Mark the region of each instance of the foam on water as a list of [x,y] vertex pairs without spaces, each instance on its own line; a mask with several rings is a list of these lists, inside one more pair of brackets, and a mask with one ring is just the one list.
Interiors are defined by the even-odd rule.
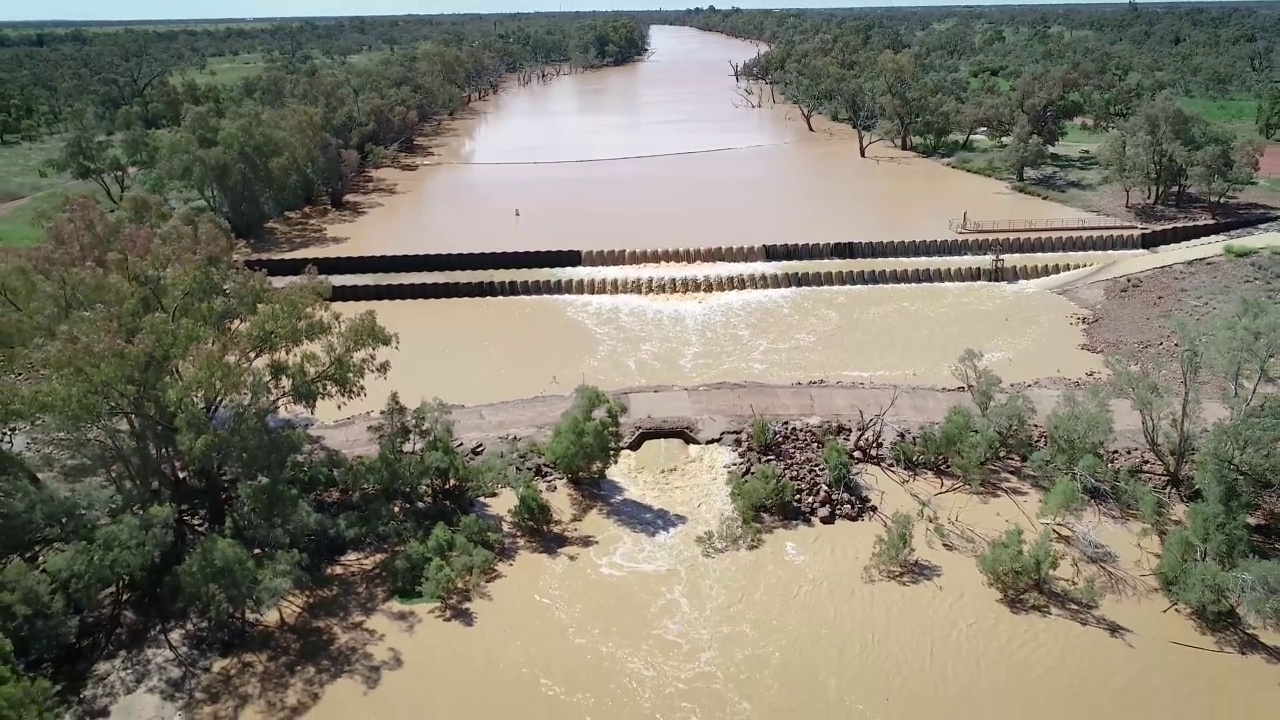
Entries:
[[[730,511],[725,465],[732,458],[731,451],[718,446],[690,448],[688,459],[655,468],[635,453],[626,452],[609,475],[637,505],[659,508],[688,519],[680,525],[652,534],[625,528],[602,533],[589,555],[602,592],[611,592],[608,582],[632,584],[632,575],[643,574],[645,591],[651,594],[653,611],[646,618],[628,617],[626,623],[650,623],[642,632],[627,633],[636,641],[624,643],[602,632],[599,626],[585,627],[578,621],[590,600],[560,585],[565,573],[577,570],[561,562],[548,576],[546,599],[575,641],[598,649],[626,668],[629,674],[620,680],[639,703],[651,704],[663,696],[697,687],[716,696],[716,703],[734,715],[750,712],[750,705],[729,692],[724,674],[728,659],[722,654],[722,641],[731,638],[738,642],[753,629],[727,609],[726,581],[734,579],[732,563],[702,557],[693,537]],[[699,707],[686,704],[678,717],[699,718]]]

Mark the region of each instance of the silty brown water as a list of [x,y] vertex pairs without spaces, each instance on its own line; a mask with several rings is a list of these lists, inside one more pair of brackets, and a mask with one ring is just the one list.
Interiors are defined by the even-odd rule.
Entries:
[[[880,525],[870,522],[775,532],[760,550],[703,559],[693,536],[716,525],[728,510],[723,447],[681,449],[668,443],[624,454],[606,486],[610,501],[571,528],[580,545],[552,554],[522,553],[473,605],[474,623],[442,622],[422,606],[405,609],[417,624],[376,613],[358,631],[379,672],[294,673],[296,687],[259,694],[248,715],[279,718],[283,700],[310,718],[888,718],[1271,717],[1280,698],[1274,666],[1261,659],[1222,652],[1161,600],[1149,583],[1152,541],[1138,539],[1129,528],[1105,525],[1098,530],[1121,555],[1127,590],[1094,613],[1071,616],[1010,613],[981,582],[971,559],[916,539],[933,578],[912,587],[865,581],[860,574]],[[389,176],[404,192],[377,198],[382,207],[335,231],[349,241],[329,251],[347,253],[547,247],[659,246],[941,235],[948,216],[1057,217],[1069,211],[1002,190],[997,184],[920,160],[861,161],[838,130],[811,137],[783,110],[734,109],[726,59],[753,54],[750,44],[682,29],[654,28],[654,61],[505,94],[448,139],[434,162],[544,162],[762,145],[766,147],[637,160],[546,165],[441,165]],[[377,407],[391,388],[410,401],[433,395],[468,403],[567,391],[581,380],[609,387],[722,380],[866,379],[926,383],[949,383],[946,366],[965,346],[983,347],[1008,381],[1082,373],[1100,367],[1069,318],[1073,305],[1026,285],[892,287],[743,292],[696,298],[538,298],[342,304],[344,313],[372,309],[402,337],[391,378],[373,384],[368,403],[323,411],[327,418]],[[940,517],[993,536],[1024,516],[1009,498],[981,502],[953,494],[934,501]],[[913,507],[913,501],[887,477],[870,477],[885,510]],[[248,672],[227,687],[260,693],[258,673]],[[552,496],[562,519],[571,515],[564,489]]]
[[[353,674],[326,686],[305,675],[288,694],[280,688],[249,715],[276,718],[286,697],[315,719],[452,717],[599,718],[865,718],[978,717],[998,719],[1108,717],[1144,718],[1270,718],[1280,697],[1274,669],[1265,659],[1221,652],[1175,612],[1161,613],[1166,604],[1147,578],[1153,545],[1125,527],[1102,522],[1096,532],[1121,556],[1116,568],[1125,588],[1094,613],[1012,613],[982,584],[972,559],[928,541],[922,526],[915,541],[930,578],[913,585],[867,581],[861,574],[880,526],[876,521],[809,527],[771,534],[761,549],[705,559],[693,538],[716,525],[729,509],[724,467],[731,452],[718,446],[684,449],[667,445],[624,454],[605,484],[608,510],[593,512],[570,530],[579,545],[551,554],[523,553],[489,589],[489,598],[473,602],[471,623],[443,622],[421,606],[397,609],[412,615],[409,622],[378,613],[361,632],[383,674]],[[943,523],[993,536],[1034,510],[1034,499],[977,501],[955,493],[932,501]],[[877,473],[864,478],[883,509],[916,507],[899,485]],[[569,518],[571,504],[563,491],[552,495],[560,517]],[[243,688],[257,688],[254,676],[245,674]],[[933,484],[916,487],[931,495]]]
[[329,228],[337,243],[298,251],[303,254],[368,254],[535,249],[691,247],[769,243],[935,238],[949,236],[947,221],[966,212],[975,219],[1075,217],[1084,213],[1012,191],[1005,184],[900,153],[883,144],[874,146],[873,158],[862,159],[848,127],[816,120],[817,133],[809,133],[795,110],[785,105],[747,110],[738,96],[728,62],[752,58],[760,48],[751,43],[685,28],[655,27],[651,30],[652,59],[625,67],[559,78],[549,84],[511,89],[470,109],[468,119],[448,124],[418,169],[380,171],[380,192],[360,200],[373,209],[352,221]]
[[345,314],[373,310],[384,324],[400,333],[399,349],[388,354],[393,366],[388,379],[370,381],[367,398],[342,407],[321,407],[321,419],[330,420],[380,408],[388,392],[396,389],[409,402],[438,397],[453,403],[474,404],[565,392],[584,382],[611,389],[651,385],[691,385],[722,381],[792,382],[819,379],[953,385],[949,366],[969,346],[986,351],[994,368],[1010,383],[1050,376],[1078,377],[1103,367],[1098,358],[1080,348],[1084,335],[1069,317],[1078,309],[1061,296],[1023,285],[946,284],[936,285],[743,291],[700,296],[615,296],[510,298],[342,303],[335,306]]

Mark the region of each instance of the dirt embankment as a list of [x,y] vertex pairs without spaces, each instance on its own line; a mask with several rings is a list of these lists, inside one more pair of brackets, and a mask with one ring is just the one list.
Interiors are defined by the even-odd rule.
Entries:
[[1090,313],[1084,320],[1087,349],[1100,354],[1130,356],[1141,365],[1154,368],[1176,366],[1178,349],[1176,327],[1179,322],[1197,323],[1230,309],[1240,296],[1248,296],[1275,302],[1280,298],[1280,254],[1264,251],[1249,257],[1235,258],[1220,256],[1150,270],[1139,274],[1107,280],[1066,290],[1063,295]]

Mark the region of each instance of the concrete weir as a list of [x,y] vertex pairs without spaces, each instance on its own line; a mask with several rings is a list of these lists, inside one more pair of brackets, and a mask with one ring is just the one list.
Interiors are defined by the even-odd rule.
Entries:
[[1084,263],[1040,264],[1005,266],[997,277],[991,267],[968,266],[963,267],[913,268],[843,271],[800,271],[773,273],[668,276],[557,279],[337,285],[332,288],[331,301],[354,301],[502,297],[548,295],[665,295],[704,294],[729,291],[873,285],[972,282],[1013,282],[1044,277],[1085,267]]
[[1197,222],[1136,232],[998,237],[970,236],[924,240],[832,242],[652,249],[563,250],[320,257],[251,258],[245,265],[271,276],[296,276],[313,267],[320,276],[465,271],[545,269],[642,265],[718,263],[750,263],[815,260],[899,259],[930,257],[952,257],[1025,254],[1071,253],[1149,249],[1255,225],[1274,218],[1270,215],[1229,220]]

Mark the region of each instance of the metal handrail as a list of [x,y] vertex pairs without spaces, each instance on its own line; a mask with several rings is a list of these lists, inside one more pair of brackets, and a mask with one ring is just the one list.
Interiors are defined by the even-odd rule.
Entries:
[[985,221],[973,220],[966,217],[949,221],[949,228],[956,232],[1003,232],[1092,229],[1127,228],[1141,227],[1138,224],[1112,218],[1072,218],[997,220]]

